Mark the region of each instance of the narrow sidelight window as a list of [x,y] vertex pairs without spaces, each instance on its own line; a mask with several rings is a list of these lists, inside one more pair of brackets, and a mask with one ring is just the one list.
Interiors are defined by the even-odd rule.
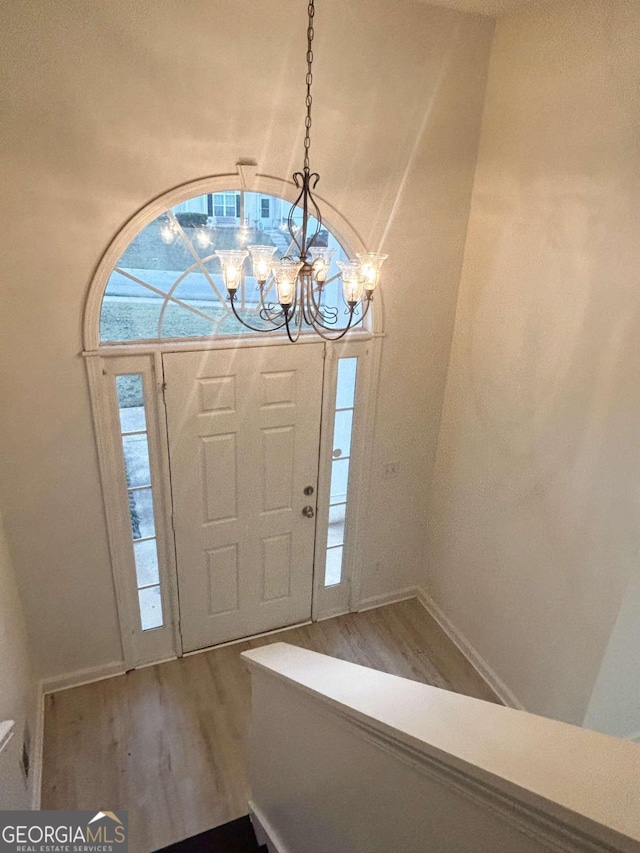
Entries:
[[123,374],[115,376],[125,470],[133,549],[135,562],[140,622],[143,631],[161,627],[163,623],[163,618],[153,500],[142,374]]
[[339,358],[338,365],[335,414],[334,419],[333,445],[331,473],[329,519],[325,571],[325,587],[341,584],[343,572],[343,560],[351,451],[357,368],[357,357]]

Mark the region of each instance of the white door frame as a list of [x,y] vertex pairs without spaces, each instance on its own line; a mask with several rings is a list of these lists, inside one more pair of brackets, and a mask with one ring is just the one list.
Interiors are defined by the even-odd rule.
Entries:
[[[162,392],[162,353],[243,346],[270,346],[284,343],[280,335],[233,340],[228,338],[152,341],[110,345],[100,342],[100,315],[104,293],[113,270],[126,247],[151,222],[174,205],[199,195],[237,189],[272,195],[293,202],[298,194],[293,182],[258,173],[257,167],[238,164],[236,173],[206,177],[183,184],[159,195],[132,216],[112,239],[95,270],[88,289],[84,314],[83,339],[102,484],[116,599],[121,629],[124,661],[127,669],[166,658],[183,655],[178,621],[179,607],[173,533],[166,417]],[[172,631],[165,631],[163,643],[140,638],[139,621],[129,592],[133,575],[132,558],[123,557],[131,548],[128,506],[122,503],[124,486],[121,443],[114,412],[113,379],[113,359],[121,359],[123,365],[143,365],[128,372],[145,372],[145,400],[148,410],[150,452],[154,455],[153,484],[157,533],[163,537],[161,576],[165,614],[171,618]],[[378,291],[368,318],[368,329],[353,330],[342,342],[327,345],[335,381],[335,359],[344,347],[366,345],[365,370],[360,373],[354,438],[360,454],[349,479],[359,485],[356,493],[350,485],[349,504],[349,556],[344,558],[351,580],[325,596],[320,577],[314,579],[313,618],[318,619],[359,608],[362,565],[366,550],[364,535],[369,502],[375,405],[383,331],[383,294]],[[358,232],[326,199],[318,198],[327,227],[351,253],[368,250]],[[328,413],[333,392],[328,387],[332,372],[325,369],[320,463],[322,476],[330,448],[333,418]],[[307,338],[302,337],[295,346],[304,345]],[[309,335],[308,342],[317,342],[317,336]]]
[[[203,347],[201,342],[192,341],[185,347],[169,341],[139,354],[132,346],[126,356],[119,348],[88,355],[86,360],[97,441],[110,551],[126,669],[183,656],[180,631],[176,556],[172,517],[169,450],[163,389],[162,352],[236,348],[236,342],[216,341],[214,346]],[[315,566],[312,599],[312,620],[323,619],[357,609],[360,601],[360,583],[366,548],[364,536],[368,506],[375,398],[382,337],[363,332],[336,343],[327,343],[321,421]],[[156,525],[159,548],[161,583],[166,628],[144,633],[140,630],[133,582],[135,578],[119,425],[113,377],[122,373],[142,373],[144,377]],[[347,529],[343,583],[326,589],[323,584],[336,380],[338,358],[355,356],[359,359],[353,439],[354,453],[349,483]],[[282,345],[280,335],[268,340],[247,340],[242,346]],[[296,346],[319,342],[317,336],[300,338]]]
[[[171,519],[171,503],[166,456],[166,429],[162,399],[162,374],[157,369],[157,357],[152,354],[105,357],[93,356],[86,359],[97,445],[115,593],[126,670],[182,655],[175,564],[175,551]],[[164,621],[163,627],[147,631],[141,629],[138,611],[136,578],[120,425],[114,377],[123,374],[142,374],[144,386],[144,398],[160,581]]]

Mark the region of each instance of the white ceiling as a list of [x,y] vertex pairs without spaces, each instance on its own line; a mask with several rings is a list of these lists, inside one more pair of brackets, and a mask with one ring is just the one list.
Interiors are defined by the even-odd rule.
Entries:
[[422,0],[433,5],[437,5],[444,6],[466,12],[488,15],[498,15],[513,11],[530,4],[534,2],[540,2],[540,0]]

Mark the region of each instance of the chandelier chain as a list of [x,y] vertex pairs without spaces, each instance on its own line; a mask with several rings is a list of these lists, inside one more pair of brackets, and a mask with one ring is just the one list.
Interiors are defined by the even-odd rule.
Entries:
[[313,60],[313,53],[312,44],[314,37],[314,28],[315,0],[310,0],[308,7],[307,48],[306,59],[307,63],[306,86],[306,97],[305,102],[307,110],[305,119],[304,158],[304,169],[309,171],[310,167],[309,153],[311,141],[310,136],[310,132],[312,121],[311,115],[312,99],[311,88],[313,80],[312,66]]

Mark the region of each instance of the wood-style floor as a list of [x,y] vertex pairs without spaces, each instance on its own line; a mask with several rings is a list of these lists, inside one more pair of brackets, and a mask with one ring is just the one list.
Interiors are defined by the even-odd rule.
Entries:
[[175,660],[46,696],[42,809],[129,810],[130,852],[147,853],[246,814],[248,795],[246,740],[250,711],[250,678],[240,658],[241,651],[273,642],[284,641],[373,668],[490,701],[499,701],[416,599],[357,614],[352,614]]

